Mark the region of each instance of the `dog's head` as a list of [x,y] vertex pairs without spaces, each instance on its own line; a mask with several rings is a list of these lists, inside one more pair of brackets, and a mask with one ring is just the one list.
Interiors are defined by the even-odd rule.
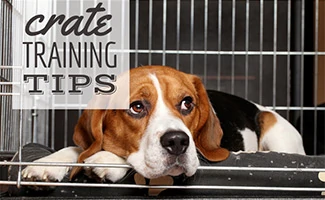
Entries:
[[196,76],[184,73],[168,67],[158,66],[147,66],[133,69],[130,72],[130,106],[128,110],[85,110],[81,117],[75,129],[74,138],[75,144],[82,147],[85,151],[80,156],[78,161],[81,162],[85,159],[98,151],[103,150],[109,151],[125,159],[134,169],[145,177],[152,178],[167,175],[175,176],[184,173],[188,176],[194,175],[199,165],[196,149],[206,158],[211,161],[220,161],[226,159],[230,153],[227,150],[220,147],[220,143],[223,133],[218,120],[211,106],[205,89],[200,79]]

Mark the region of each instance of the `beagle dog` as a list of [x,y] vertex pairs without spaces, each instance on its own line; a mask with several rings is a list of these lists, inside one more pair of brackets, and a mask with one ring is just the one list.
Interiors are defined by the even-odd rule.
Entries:
[[[214,162],[225,160],[229,155],[229,151],[274,151],[290,153],[305,154],[300,134],[292,125],[278,114],[266,108],[233,95],[215,91],[207,91],[201,81],[199,77],[181,72],[169,67],[161,66],[144,66],[130,70],[130,105],[128,110],[85,110],[81,116],[75,128],[73,139],[77,147],[68,147],[34,162],[67,162],[90,163],[107,163],[128,164],[145,177],[151,179],[167,175],[177,176],[183,173],[187,176],[192,176],[196,171],[199,165],[198,152],[209,161]],[[28,166],[22,172],[23,178],[29,180],[61,181],[70,169],[69,167],[41,166]],[[103,180],[115,182],[123,178],[128,169],[122,168],[86,167],[85,171],[90,170]],[[82,167],[74,167],[70,173],[71,179],[80,171]]]

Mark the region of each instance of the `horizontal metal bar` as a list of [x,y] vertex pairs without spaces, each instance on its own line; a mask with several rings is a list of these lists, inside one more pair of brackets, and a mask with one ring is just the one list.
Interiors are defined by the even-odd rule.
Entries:
[[0,66],[0,69],[23,69],[23,67],[21,66]]
[[[285,56],[292,55],[316,55],[321,56],[325,55],[325,52],[305,51],[225,51],[197,50],[164,50],[138,49],[132,49],[126,50],[112,49],[108,52],[117,53],[135,53],[140,54],[138,53],[153,54],[179,54],[200,55],[231,55],[267,55],[272,56],[277,55],[281,56],[281,55]],[[63,52],[63,50],[64,49],[58,49],[59,52]],[[105,48],[100,51],[105,52]],[[75,49],[76,52],[78,52],[78,49]],[[94,50],[99,51],[99,48]],[[91,50],[87,50],[88,53]],[[84,50],[81,51],[84,52]]]
[[285,168],[273,167],[238,167],[220,166],[199,166],[198,169],[201,170],[206,170],[225,171],[250,171],[254,172],[259,171],[265,171],[265,172],[269,171],[274,172],[318,172],[325,172],[325,168],[289,168],[283,167]]
[[318,55],[320,56],[325,55],[325,52],[314,52],[308,51],[310,52],[292,51],[262,51],[264,52],[258,51],[212,51],[206,50],[208,51],[202,50],[129,50],[130,53],[136,53],[134,52],[141,53],[148,53],[163,54],[161,53],[170,54],[191,54],[202,55],[206,54],[211,55],[219,55],[217,54],[224,55],[267,55],[272,56],[277,55],[281,56],[296,55]]
[[[273,110],[282,111],[280,110],[290,111],[288,110],[294,111],[298,111],[302,110],[307,111],[325,111],[325,107],[299,107],[289,106],[291,107],[283,106],[274,106],[276,107],[270,106],[263,106],[269,109]],[[53,107],[58,108],[65,108],[68,106],[72,109],[76,108],[76,109],[80,108],[84,108],[87,107],[87,104],[68,104],[70,105],[64,104],[53,104]],[[15,94],[7,93],[0,93],[0,97],[2,95],[21,95],[18,93],[13,93]]]
[[314,111],[316,110],[321,111],[325,111],[325,107],[295,107],[279,106],[274,106],[276,107],[270,106],[265,106],[265,107],[270,109],[273,110],[288,110],[297,111],[304,110],[309,111],[307,110]]
[[87,104],[53,104],[53,107],[58,108],[64,108],[68,107],[72,109],[74,108],[78,109],[79,108],[86,108],[87,106]]
[[0,85],[20,85],[20,82],[0,82]]
[[[265,107],[272,110],[290,110],[294,111],[307,110],[315,111],[316,110],[321,111],[325,111],[325,107],[296,107],[278,106],[272,107],[274,106],[263,106]],[[87,104],[69,104],[70,109],[71,108],[73,107],[78,108],[83,107],[87,107]],[[57,108],[61,107],[64,108],[68,106],[65,104],[53,104],[53,106]]]
[[[198,170],[205,170],[226,171],[230,170],[237,171],[270,171],[275,172],[273,171],[290,172],[325,172],[325,168],[293,168],[265,167],[243,167],[221,166],[200,166],[199,165]],[[74,166],[83,167],[97,167],[118,168],[133,168],[129,165],[125,164],[116,164],[110,163],[103,164],[93,163],[75,163],[53,162],[13,162],[1,161],[0,165],[21,166],[27,166],[25,165],[34,166],[48,166],[63,167],[61,166],[70,167],[76,167]]]
[[21,94],[19,93],[6,93],[0,92],[0,96],[18,96]]
[[88,163],[75,163],[57,162],[16,162],[0,161],[0,165],[9,166],[45,166],[64,167],[99,167],[124,168],[133,168],[129,165],[125,164],[112,164],[106,163],[108,164]]
[[[86,183],[54,182],[39,182],[21,181],[19,185],[26,186],[53,186],[84,187],[101,187],[120,188],[124,188],[147,189],[195,189],[218,190],[249,190],[253,191],[253,190],[276,191],[298,191],[321,192],[325,191],[325,187],[321,188],[321,187],[279,187],[257,186],[230,186],[224,185],[226,186],[206,185],[185,185],[183,186],[179,185],[169,186],[165,185],[153,186],[146,185],[126,184],[118,184],[96,183]],[[17,181],[0,181],[0,184],[7,185],[17,185]]]

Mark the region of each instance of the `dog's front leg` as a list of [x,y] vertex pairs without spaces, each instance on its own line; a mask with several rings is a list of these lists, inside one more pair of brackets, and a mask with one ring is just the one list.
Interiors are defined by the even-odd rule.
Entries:
[[[22,176],[24,180],[29,180],[54,181],[61,181],[65,176],[71,168],[72,167],[62,166],[56,166],[52,165],[50,166],[27,166],[22,172]],[[76,163],[79,155],[82,151],[82,149],[78,147],[67,147],[58,151],[47,156],[34,161],[34,162],[59,163],[65,162],[68,163]]]
[[[128,168],[107,167],[85,167],[86,172],[92,172],[101,179],[101,181],[109,180],[110,181],[115,182],[123,178],[127,172]],[[117,155],[107,151],[100,151],[91,156],[84,160],[85,163],[92,164],[126,164],[126,160],[118,156]]]

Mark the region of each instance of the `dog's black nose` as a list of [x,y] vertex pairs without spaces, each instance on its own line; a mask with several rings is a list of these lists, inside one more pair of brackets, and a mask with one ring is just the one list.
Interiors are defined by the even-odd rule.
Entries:
[[187,149],[189,145],[189,138],[187,134],[181,131],[168,131],[170,132],[166,132],[160,139],[160,142],[163,147],[171,154],[174,155],[178,155],[176,156],[183,154]]

